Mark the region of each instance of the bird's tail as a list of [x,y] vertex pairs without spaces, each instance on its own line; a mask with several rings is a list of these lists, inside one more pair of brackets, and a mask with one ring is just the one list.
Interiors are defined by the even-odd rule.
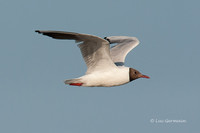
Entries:
[[73,79],[65,80],[64,83],[67,84],[75,86],[82,86],[83,83],[82,83],[80,79],[76,78],[78,79]]

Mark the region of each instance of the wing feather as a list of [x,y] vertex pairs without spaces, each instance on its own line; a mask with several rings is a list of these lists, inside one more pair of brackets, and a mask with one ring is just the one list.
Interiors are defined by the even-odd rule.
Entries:
[[111,47],[110,51],[111,57],[113,61],[117,65],[124,65],[125,59],[127,54],[139,44],[139,40],[135,37],[119,36],[110,36],[112,37],[108,37],[104,38],[106,39],[111,43],[109,44],[117,43],[117,45]]
[[78,45],[81,51],[83,57],[88,68],[87,72],[86,72],[87,74],[96,71],[103,70],[112,68],[116,68],[115,64],[114,63],[111,58],[110,53],[110,46],[109,42],[99,37],[91,35],[85,34],[81,34],[72,32],[54,31],[41,31],[37,30],[36,32],[46,35],[55,39],[67,39],[74,40],[77,42],[83,42]]

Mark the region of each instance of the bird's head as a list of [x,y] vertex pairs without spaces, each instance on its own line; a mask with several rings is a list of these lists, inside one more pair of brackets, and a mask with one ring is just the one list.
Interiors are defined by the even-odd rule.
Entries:
[[149,80],[150,77],[142,74],[138,71],[132,68],[130,68],[129,71],[129,75],[130,81],[140,78],[148,78]]

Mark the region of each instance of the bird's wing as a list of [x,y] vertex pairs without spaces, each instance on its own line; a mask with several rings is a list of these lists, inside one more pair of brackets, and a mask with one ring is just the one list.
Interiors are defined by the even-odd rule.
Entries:
[[82,42],[78,45],[81,51],[83,57],[88,68],[86,73],[88,74],[92,72],[102,70],[116,68],[116,66],[112,60],[110,56],[110,45],[108,41],[96,36],[84,34],[75,33],[71,32],[55,31],[41,31],[37,30],[36,32],[49,36],[56,39],[67,39],[74,40],[77,42]]
[[135,37],[119,36],[112,36],[110,37],[105,37],[104,39],[108,40],[111,43],[109,44],[117,43],[117,45],[116,45],[112,47],[111,46],[110,53],[111,57],[114,63],[118,66],[123,66],[124,64],[126,55],[134,48],[139,44],[139,40]]

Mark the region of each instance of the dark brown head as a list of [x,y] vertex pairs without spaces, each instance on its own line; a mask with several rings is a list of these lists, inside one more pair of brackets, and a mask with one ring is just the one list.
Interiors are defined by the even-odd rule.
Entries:
[[129,77],[130,81],[140,78],[149,78],[147,79],[151,78],[147,76],[142,74],[138,71],[132,68],[129,68]]

